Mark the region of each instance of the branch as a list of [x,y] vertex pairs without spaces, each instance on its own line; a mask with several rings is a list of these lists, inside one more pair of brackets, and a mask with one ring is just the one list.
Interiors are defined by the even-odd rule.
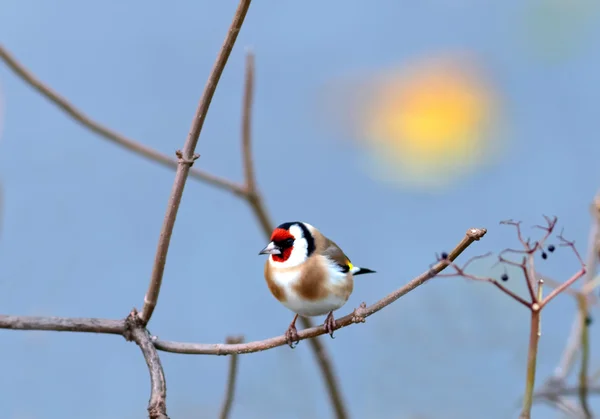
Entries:
[[578,300],[578,307],[581,314],[582,321],[581,330],[582,330],[581,337],[581,365],[579,375],[579,384],[580,388],[579,397],[580,403],[586,419],[589,419],[593,417],[588,402],[588,372],[590,347],[589,330],[589,311],[586,297],[582,295]]
[[122,335],[125,329],[125,321],[121,320],[113,320],[93,318],[76,318],[54,317],[22,316],[0,315],[0,329],[23,330],[51,331],[113,334]]
[[125,321],[125,328],[123,332],[124,337],[129,341],[135,341],[140,348],[144,357],[149,370],[151,382],[151,394],[147,409],[149,414],[149,419],[168,419],[166,405],[166,383],[162,366],[156,349],[153,344],[147,331],[138,315],[137,311],[133,309]]
[[[83,126],[99,136],[132,152],[171,169],[177,169],[179,161],[114,131],[89,117],[63,97],[37,78],[10,53],[0,44],[0,59],[19,77],[43,96],[57,106],[68,115]],[[191,169],[189,175],[198,180],[228,191],[237,196],[242,196],[244,192],[243,188],[238,184],[197,169]]]
[[254,95],[254,56],[252,52],[248,51],[246,57],[246,65],[242,117],[242,149],[246,191],[249,195],[257,192],[251,144],[251,135],[252,107]]
[[541,309],[537,303],[533,303],[531,309],[530,332],[528,351],[526,379],[522,411],[521,412],[519,417],[522,419],[529,419],[531,416],[531,411],[533,403],[533,399],[537,361],[537,356],[539,340],[541,335],[540,325],[541,321]]
[[[205,344],[163,341],[153,336],[154,343],[157,348],[167,352],[187,354],[224,355],[251,353],[262,351],[287,344],[285,335],[281,335],[273,338],[241,344]],[[371,316],[437,275],[448,266],[448,261],[442,260],[435,264],[432,268],[413,279],[405,285],[367,308],[365,302],[351,313],[341,318],[336,319],[336,330],[357,323],[363,323],[367,317]],[[480,240],[486,233],[486,229],[473,228],[468,230],[465,236],[447,257],[449,261],[454,260],[475,241]],[[305,329],[298,332],[299,340],[310,339],[326,333],[322,325]]]
[[[229,372],[227,381],[226,392],[221,411],[220,416],[221,419],[227,419],[229,416],[234,397],[236,381],[237,377],[238,355],[237,354],[233,354],[230,359],[229,368]],[[243,342],[245,338],[241,337],[229,337],[225,340],[227,344],[238,344]]]
[[172,190],[159,239],[150,284],[144,300],[144,304],[140,319],[144,324],[148,323],[156,306],[164,272],[169,245],[185,184],[193,161],[200,157],[194,152],[213,96],[220,78],[238,35],[251,2],[251,0],[240,0],[239,4],[230,27],[207,82],[193,119],[191,128],[182,151],[178,153],[179,161]]
[[[475,281],[491,283],[516,301],[522,304],[526,307],[530,309],[532,304],[504,286],[495,279],[490,277],[481,277],[469,274],[466,271],[467,267],[476,260],[485,258],[491,255],[491,253],[487,253],[487,254],[475,256],[470,259],[461,267],[452,262],[448,262],[448,265],[455,269],[454,273],[440,274],[441,277],[456,277],[458,276]],[[520,267],[524,266],[505,259],[503,259],[500,255],[498,263],[504,263]],[[528,273],[524,267],[525,274]]]

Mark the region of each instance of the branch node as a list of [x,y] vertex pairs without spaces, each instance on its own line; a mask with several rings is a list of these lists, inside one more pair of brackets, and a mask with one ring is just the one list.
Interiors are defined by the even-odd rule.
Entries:
[[139,317],[137,309],[134,307],[126,318],[125,321],[125,326],[123,331],[123,335],[126,340],[130,342],[135,340],[133,334],[133,333],[136,328],[143,327],[143,320]]
[[191,159],[186,158],[183,156],[183,152],[181,150],[177,150],[175,154],[176,154],[179,163],[182,164],[187,164],[191,167],[192,167],[194,163],[200,156],[198,153],[194,153]]
[[352,322],[355,323],[365,323],[366,319],[366,311],[367,307],[366,302],[362,302],[359,307],[354,309],[352,315]]

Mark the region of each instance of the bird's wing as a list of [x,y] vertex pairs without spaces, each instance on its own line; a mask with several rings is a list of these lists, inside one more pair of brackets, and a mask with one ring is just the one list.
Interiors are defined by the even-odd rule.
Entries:
[[324,248],[321,254],[325,256],[334,262],[339,266],[341,272],[345,273],[350,271],[353,267],[353,266],[350,260],[336,243],[326,238]]

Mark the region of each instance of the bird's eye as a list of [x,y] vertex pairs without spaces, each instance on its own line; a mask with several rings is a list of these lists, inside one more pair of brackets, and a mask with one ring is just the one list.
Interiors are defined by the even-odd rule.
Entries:
[[280,241],[277,243],[279,247],[286,248],[293,246],[294,240],[293,238],[288,238],[290,239],[287,239]]

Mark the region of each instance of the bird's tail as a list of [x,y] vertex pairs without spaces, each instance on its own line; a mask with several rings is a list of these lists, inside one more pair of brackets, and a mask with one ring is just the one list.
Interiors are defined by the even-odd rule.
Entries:
[[363,268],[355,266],[351,269],[351,271],[354,276],[364,274],[372,273],[376,273],[376,271],[367,268]]

